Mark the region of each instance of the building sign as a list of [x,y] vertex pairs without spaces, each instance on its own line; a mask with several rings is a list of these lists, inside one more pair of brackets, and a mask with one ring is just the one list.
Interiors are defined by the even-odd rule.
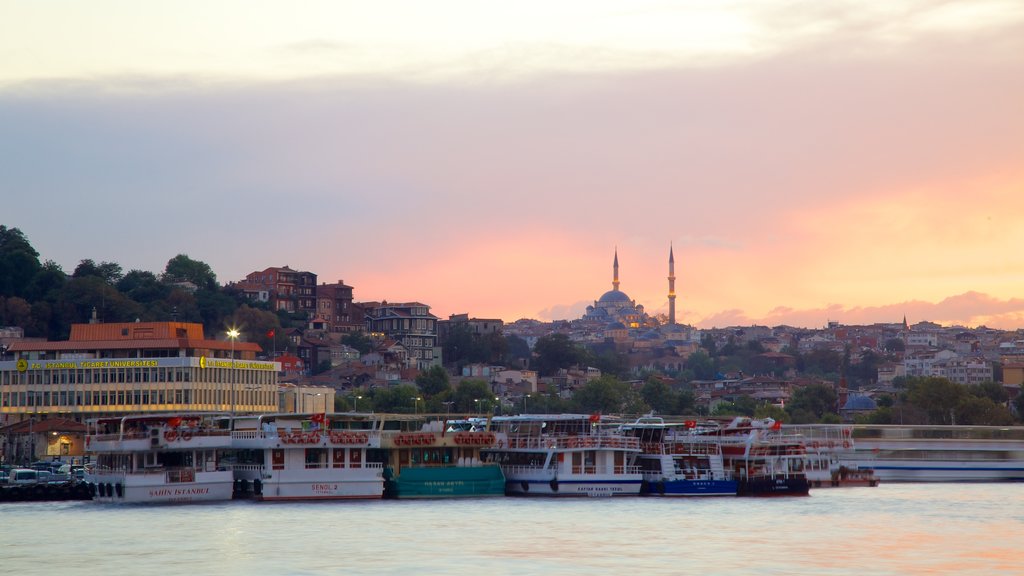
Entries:
[[225,359],[208,359],[204,357],[199,358],[141,359],[111,360],[58,360],[28,361],[22,358],[17,361],[16,367],[19,372],[25,372],[31,370],[66,370],[89,369],[183,367],[196,364],[189,362],[197,360],[200,367],[205,368],[231,368],[247,370],[277,371],[276,363],[260,361],[244,361]]

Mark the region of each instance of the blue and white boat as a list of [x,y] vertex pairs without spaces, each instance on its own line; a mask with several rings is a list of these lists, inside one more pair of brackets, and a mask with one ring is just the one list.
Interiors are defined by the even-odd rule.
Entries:
[[730,472],[725,470],[720,443],[712,439],[692,433],[696,426],[696,422],[667,423],[661,418],[648,416],[638,419],[635,423],[621,427],[623,432],[639,439],[641,451],[637,459],[644,481],[641,488],[641,495],[670,496],[735,496],[737,492],[737,483]]
[[496,445],[480,452],[485,460],[498,462],[506,478],[506,495],[580,496],[634,496],[639,494],[643,478],[635,460],[640,451],[640,440],[602,423],[601,415],[560,414],[556,415],[523,415],[492,418],[492,427],[497,437]]

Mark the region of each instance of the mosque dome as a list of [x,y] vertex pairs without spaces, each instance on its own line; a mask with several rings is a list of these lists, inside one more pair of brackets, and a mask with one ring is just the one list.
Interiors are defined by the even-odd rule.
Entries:
[[876,402],[868,396],[856,394],[858,395],[850,395],[842,410],[862,410],[866,411],[875,410],[877,406]]
[[603,294],[598,301],[601,303],[627,303],[632,301],[625,293],[618,290],[612,290]]

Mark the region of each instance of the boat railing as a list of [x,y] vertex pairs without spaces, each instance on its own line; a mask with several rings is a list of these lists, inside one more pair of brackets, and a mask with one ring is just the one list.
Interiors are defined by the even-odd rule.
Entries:
[[553,475],[554,470],[550,468],[546,468],[542,465],[502,465],[501,467],[506,475],[534,475],[546,472]]
[[508,448],[543,450],[591,448],[596,449],[617,449],[640,450],[640,442],[638,438],[623,436],[582,435],[574,436],[513,436],[508,439]]

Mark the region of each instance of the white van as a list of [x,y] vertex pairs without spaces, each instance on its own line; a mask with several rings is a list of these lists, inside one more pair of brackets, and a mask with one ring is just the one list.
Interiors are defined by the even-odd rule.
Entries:
[[12,469],[7,483],[12,485],[25,484],[34,484],[38,482],[38,471],[31,469]]

